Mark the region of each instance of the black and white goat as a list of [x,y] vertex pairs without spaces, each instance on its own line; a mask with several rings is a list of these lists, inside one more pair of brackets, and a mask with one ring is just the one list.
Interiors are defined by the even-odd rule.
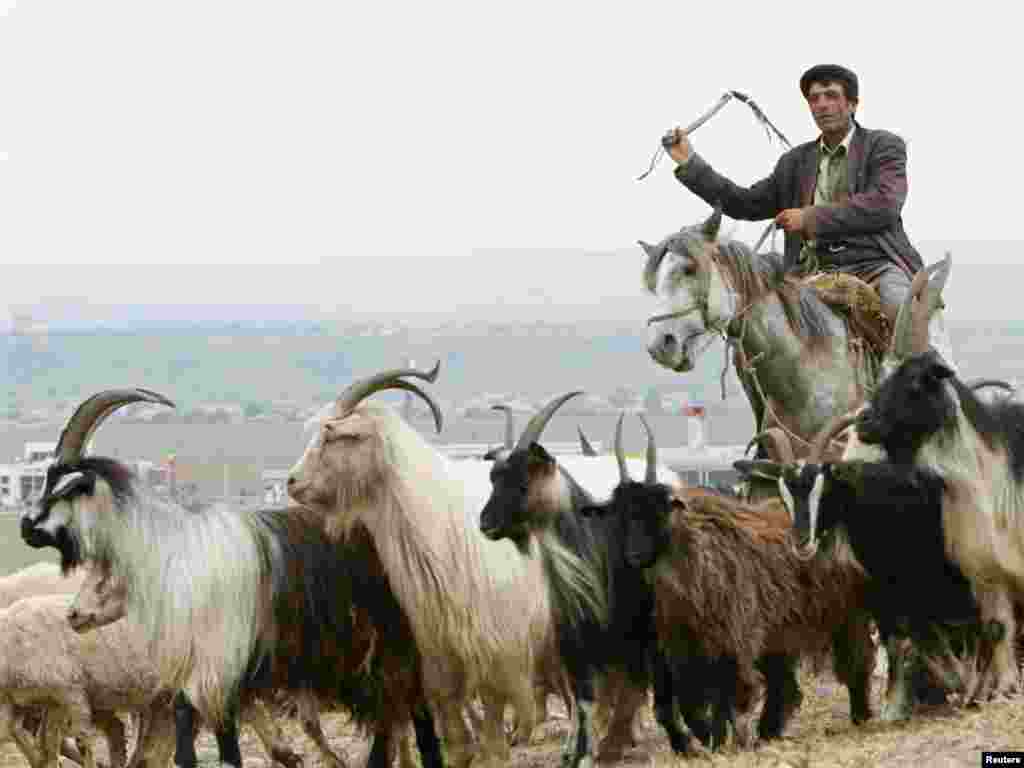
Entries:
[[980,614],[969,583],[947,553],[943,517],[947,485],[941,476],[926,468],[888,462],[846,461],[822,462],[824,447],[831,437],[854,420],[853,416],[834,420],[816,440],[806,462],[783,464],[761,460],[735,462],[740,473],[776,479],[808,558],[816,554],[820,542],[826,542],[826,550],[839,540],[847,543],[869,577],[866,605],[878,624],[880,635],[889,653],[889,683],[882,712],[884,721],[909,717],[912,702],[906,657],[906,642],[912,639],[948,689],[965,691],[967,670],[952,651],[946,632],[937,632],[937,625],[960,625],[969,638],[980,638]]
[[[562,404],[582,392],[574,391],[550,401],[531,419],[511,451],[496,460],[491,469],[492,492],[480,514],[480,528],[490,540],[509,539],[523,552],[541,560],[553,609],[559,648],[576,698],[576,712],[562,757],[574,768],[593,759],[592,713],[595,694],[595,674],[613,669],[625,672],[629,681],[615,707],[612,725],[600,748],[603,757],[617,753],[632,742],[632,720],[649,682],[648,649],[652,641],[650,591],[643,582],[643,575],[625,566],[617,521],[607,517],[586,515],[596,500],[538,442],[547,423]],[[600,462],[597,458],[580,461]]]
[[943,533],[945,550],[971,583],[986,623],[1000,623],[1004,630],[992,650],[992,672],[973,695],[1015,691],[1019,685],[1013,640],[1015,627],[1013,601],[1024,597],[1024,425],[1024,404],[1004,397],[985,402],[931,350],[907,359],[882,383],[857,422],[857,444],[881,448],[890,460],[927,468],[941,475],[947,488]]
[[[164,685],[184,692],[206,722],[218,731],[218,745],[237,747],[236,719],[240,704],[261,690],[311,691],[350,710],[357,721],[375,730],[370,762],[377,768],[389,765],[395,729],[412,719],[425,765],[442,766],[441,751],[430,716],[423,707],[419,654],[411,637],[408,621],[394,598],[372,575],[380,571],[379,557],[360,528],[347,541],[328,538],[320,522],[300,509],[244,512],[217,506],[198,516],[151,494],[128,467],[113,459],[84,455],[84,448],[102,421],[121,406],[140,401],[174,406],[167,398],[144,389],[105,390],[83,402],[64,428],[39,506],[22,517],[22,537],[32,547],[57,547],[65,570],[88,562],[110,574],[112,583],[123,585],[126,612],[150,639],[150,651]],[[192,723],[179,718],[179,744],[192,738]],[[223,761],[240,767],[241,752],[221,755]]]
[[940,269],[919,272],[897,317],[891,350],[884,365],[886,374],[861,415],[842,458],[849,459],[886,460],[934,469],[946,483],[944,534],[947,553],[971,583],[986,626],[1002,625],[1004,632],[992,649],[990,672],[972,696],[1018,691],[1020,683],[1014,644],[1015,632],[1014,602],[1024,596],[1024,410],[1024,405],[1004,397],[985,403],[929,345],[929,325],[951,267],[951,258],[947,256]]

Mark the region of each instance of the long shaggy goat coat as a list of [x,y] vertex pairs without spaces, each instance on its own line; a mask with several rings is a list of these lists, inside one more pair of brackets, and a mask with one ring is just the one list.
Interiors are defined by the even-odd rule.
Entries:
[[[669,544],[652,568],[657,632],[661,646],[707,657],[734,656],[738,665],[740,686],[737,704],[744,710],[753,703],[748,698],[761,680],[754,664],[764,654],[824,653],[832,646],[836,632],[853,612],[863,606],[866,576],[844,542],[837,540],[829,553],[821,552],[809,561],[798,556],[790,530],[756,514],[756,508],[738,509],[735,502],[708,495],[688,497],[684,506],[675,503],[669,519]],[[696,638],[697,648],[688,647]]]
[[476,519],[485,499],[478,499],[449,471],[448,462],[390,407],[380,402],[365,401],[344,417],[347,428],[365,436],[358,448],[324,442],[322,435],[315,438],[291,473],[310,489],[300,500],[325,518],[326,528],[333,537],[344,536],[357,525],[364,526],[379,555],[382,573],[410,623],[415,642],[424,660],[425,686],[433,697],[451,701],[480,690],[521,703],[531,701],[535,651],[549,643],[550,612],[542,574],[535,562],[520,555],[509,542],[488,542],[480,532]]
[[103,479],[91,498],[71,501],[82,557],[95,560],[125,585],[127,618],[142,627],[163,682],[170,688],[182,688],[209,724],[221,723],[230,700],[237,694],[268,688],[311,689],[322,698],[347,706],[361,723],[407,719],[394,702],[419,702],[419,660],[406,617],[380,577],[381,563],[365,529],[356,526],[342,537],[328,537],[317,519],[301,508],[241,512],[219,506],[194,515],[135,490],[134,478],[126,468],[110,460],[86,459]]

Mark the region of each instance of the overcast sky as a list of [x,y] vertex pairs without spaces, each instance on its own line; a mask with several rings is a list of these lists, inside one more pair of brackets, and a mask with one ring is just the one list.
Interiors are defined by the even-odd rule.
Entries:
[[[639,238],[654,240],[707,214],[706,206],[674,181],[667,161],[646,182],[635,182],[665,129],[695,119],[727,89],[748,91],[794,143],[816,136],[797,84],[800,73],[816,62],[842,62],[860,75],[862,124],[896,131],[908,140],[910,195],[904,225],[929,262],[941,257],[944,241],[1012,241],[1020,238],[1022,158],[1018,146],[1020,28],[1009,4],[980,2],[927,6],[888,2],[826,3],[537,2],[194,2],[0,0],[0,261],[10,265],[186,265],[175,269],[134,269],[117,279],[113,270],[15,268],[0,278],[0,310],[54,296],[78,296],[94,303],[308,303],[377,312],[404,309],[439,311],[501,298],[508,305],[571,302],[639,295],[640,252],[630,247]],[[740,103],[733,103],[693,136],[694,145],[714,166],[742,184],[768,174],[780,153]],[[284,270],[241,271],[239,281],[202,279],[198,265],[319,265],[290,282]],[[1020,261],[1018,247],[957,247],[957,270],[987,261]],[[744,224],[736,232],[753,242],[763,225]],[[497,249],[534,249],[518,262]]]

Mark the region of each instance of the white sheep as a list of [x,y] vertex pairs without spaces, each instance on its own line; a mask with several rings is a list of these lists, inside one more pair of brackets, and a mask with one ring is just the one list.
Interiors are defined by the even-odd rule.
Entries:
[[[115,624],[96,634],[78,635],[67,622],[66,612],[74,596],[57,594],[22,598],[0,612],[0,741],[13,738],[33,768],[55,768],[63,734],[86,737],[79,742],[87,768],[94,768],[95,761],[86,729],[93,724],[107,732],[113,747],[116,742],[109,734],[114,729],[123,741],[123,727],[113,713],[119,711],[139,712],[155,721],[170,721],[169,696],[160,689],[156,672],[147,655],[145,641],[124,624]],[[47,711],[39,744],[24,730],[15,707],[39,707]],[[155,734],[167,734],[166,726],[148,729]],[[125,757],[112,754],[112,759],[123,766]],[[164,763],[171,756],[165,745]]]

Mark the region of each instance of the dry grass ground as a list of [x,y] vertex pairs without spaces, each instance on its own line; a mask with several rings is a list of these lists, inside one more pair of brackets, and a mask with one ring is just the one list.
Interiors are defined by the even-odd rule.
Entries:
[[[974,710],[940,706],[920,713],[907,724],[889,725],[873,722],[858,728],[849,723],[846,691],[827,673],[817,675],[807,672],[801,674],[805,700],[784,738],[750,751],[739,751],[729,747],[717,755],[681,760],[672,754],[650,711],[645,709],[637,728],[638,744],[621,763],[627,768],[754,768],[866,768],[909,765],[942,768],[947,766],[978,768],[983,750],[1024,749],[1024,701],[990,703]],[[556,716],[540,727],[535,744],[513,748],[512,768],[558,768],[560,744],[569,724],[556,709]],[[324,728],[333,746],[342,751],[353,768],[362,765],[368,746],[341,715],[329,714],[323,717]],[[289,741],[306,757],[306,768],[319,768],[320,760],[295,721],[287,720],[282,723]],[[247,768],[272,768],[251,728],[243,728],[242,746]],[[204,731],[197,746],[202,766],[211,768],[217,764],[217,751],[212,735]],[[27,764],[10,743],[0,749],[0,768],[25,768]],[[876,679],[874,702],[877,713],[882,680]],[[102,743],[98,747],[101,759],[107,760]]]

